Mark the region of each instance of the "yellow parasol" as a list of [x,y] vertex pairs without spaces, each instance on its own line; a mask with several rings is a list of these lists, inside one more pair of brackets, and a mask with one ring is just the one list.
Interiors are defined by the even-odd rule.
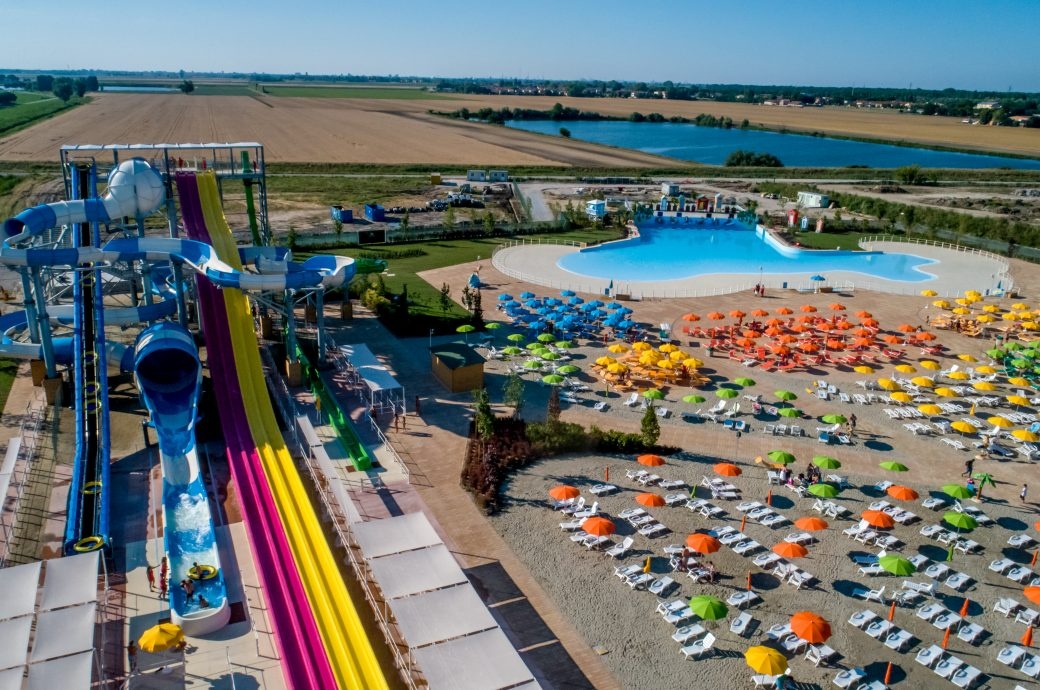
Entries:
[[184,642],[184,633],[180,626],[172,623],[161,623],[146,630],[138,640],[138,645],[141,650],[151,653],[156,653],[175,648]]
[[927,377],[919,376],[911,379],[911,382],[915,385],[922,388],[932,388],[936,386],[933,380]]
[[922,360],[918,363],[922,368],[934,371],[937,371],[941,369],[941,365],[937,361],[931,360]]
[[994,316],[990,314],[983,314],[976,317],[976,321],[983,323],[990,323],[996,320]]
[[936,416],[942,414],[942,409],[938,405],[932,404],[921,404],[917,409],[922,413],[928,416]]
[[973,389],[980,391],[994,391],[997,387],[993,383],[986,381],[979,381],[973,384]]
[[1002,428],[1011,428],[1015,424],[1005,417],[1001,416],[992,416],[987,419],[987,422],[997,427]]
[[691,369],[697,368],[703,366],[704,362],[696,358],[691,357],[684,360],[683,364],[686,368]]
[[1029,381],[1022,377],[1011,377],[1006,380],[1008,384],[1016,386],[1027,387],[1031,385]]
[[974,434],[978,431],[973,425],[963,421],[956,421],[951,424],[951,428],[966,435]]
[[1037,434],[1027,429],[1017,429],[1011,432],[1010,432],[1012,436],[1021,441],[1028,443],[1034,443],[1040,440],[1040,435]]
[[912,398],[909,394],[901,391],[897,391],[890,394],[890,398],[895,401],[901,403],[907,403],[911,402]]
[[868,375],[874,373],[874,369],[872,367],[865,365],[859,365],[854,368],[854,371],[858,373]]
[[879,387],[884,390],[889,391],[897,391],[902,390],[898,383],[890,379],[882,378],[877,381]]
[[899,364],[894,368],[898,371],[902,373],[915,373],[916,369],[912,365],[906,364]]
[[1013,405],[1020,406],[1028,406],[1030,403],[1028,399],[1022,396],[1014,395],[1006,396],[1006,400]]
[[617,343],[610,345],[607,349],[611,352],[617,354],[625,353],[629,350],[628,346],[622,343]]
[[960,396],[957,392],[947,387],[941,387],[933,390],[933,393],[941,397],[953,398]]
[[954,380],[968,380],[970,377],[970,375],[963,371],[954,371],[947,374],[947,378]]
[[987,375],[991,374],[996,373],[996,370],[992,367],[988,365],[982,365],[975,368],[976,373]]
[[614,358],[607,356],[601,356],[595,360],[595,364],[602,367],[606,367],[617,362]]
[[641,352],[652,350],[653,346],[648,342],[644,341],[640,341],[632,344],[632,349]]
[[934,290],[930,289],[926,289],[921,291],[920,295],[927,297],[932,297],[937,296],[938,293]]
[[676,345],[669,343],[665,343],[658,348],[660,352],[665,353],[670,353],[679,349]]
[[950,308],[951,304],[946,300],[937,300],[932,303],[933,307],[934,306],[941,309],[946,309]]
[[977,358],[970,354],[964,353],[956,356],[962,361],[973,363],[978,361]]

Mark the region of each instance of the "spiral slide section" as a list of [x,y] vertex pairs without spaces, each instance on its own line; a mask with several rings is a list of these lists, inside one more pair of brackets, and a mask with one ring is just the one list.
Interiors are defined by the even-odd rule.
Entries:
[[[242,397],[248,402],[244,407],[249,429],[287,536],[297,568],[327,656],[339,688],[346,690],[387,689],[388,685],[354,603],[351,599],[319,521],[281,436],[268,395],[247,298],[239,290],[224,289],[223,296],[235,365],[227,370],[236,373]],[[211,172],[195,175],[201,209],[209,242],[222,260],[241,270],[236,247],[221,208],[215,179]],[[205,241],[196,227],[198,239]]]
[[199,469],[195,435],[196,412],[202,378],[202,368],[194,341],[190,333],[178,324],[165,322],[149,327],[139,335],[134,351],[135,377],[142,400],[152,419],[158,438],[163,480],[164,527],[165,544],[173,580],[191,579],[194,584],[193,596],[190,601],[181,587],[170,589],[171,618],[191,637],[208,634],[223,628],[231,616],[207,493]]
[[[336,683],[328,658],[319,642],[319,635],[313,612],[305,603],[307,598],[260,460],[259,452],[250,432],[242,390],[239,386],[227,311],[221,291],[213,284],[200,276],[196,279],[203,328],[206,335],[208,363],[218,402],[229,464],[258,574],[266,597],[287,684],[296,690],[316,690],[335,687]],[[196,180],[193,175],[178,175],[177,183],[183,220],[190,235],[208,243],[209,237],[202,214]]]

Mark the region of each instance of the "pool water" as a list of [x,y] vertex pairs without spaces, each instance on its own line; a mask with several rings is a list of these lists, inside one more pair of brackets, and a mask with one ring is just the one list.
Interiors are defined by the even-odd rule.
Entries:
[[639,224],[640,236],[588,248],[561,257],[557,263],[561,269],[580,275],[612,280],[640,281],[681,279],[710,274],[737,274],[790,275],[806,278],[818,274],[827,278],[829,272],[840,271],[857,273],[888,280],[918,283],[936,278],[924,268],[937,261],[910,254],[836,250],[805,250],[782,246],[739,221],[727,219],[681,218],[673,225],[668,217],[663,225],[653,221]]

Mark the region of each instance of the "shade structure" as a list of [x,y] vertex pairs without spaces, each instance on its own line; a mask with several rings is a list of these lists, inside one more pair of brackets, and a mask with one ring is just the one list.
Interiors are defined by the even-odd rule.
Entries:
[[785,542],[780,542],[772,547],[773,552],[785,558],[800,558],[805,556],[809,553],[808,549],[800,544]]
[[665,501],[664,498],[657,494],[653,493],[641,493],[636,496],[636,502],[647,507],[660,507],[665,505]]
[[941,365],[937,361],[931,360],[922,360],[918,363],[922,368],[933,371],[937,371],[941,369]]
[[819,531],[827,528],[830,525],[824,520],[814,516],[805,516],[794,521],[796,528],[807,531]]
[[778,390],[774,392],[774,396],[779,399],[785,401],[792,401],[797,399],[797,395],[790,391],[782,390]]
[[721,544],[716,538],[709,534],[700,533],[696,533],[688,536],[686,540],[686,545],[692,550],[702,554],[714,553],[720,549]]
[[955,421],[950,425],[953,430],[966,435],[971,435],[977,433],[976,427],[965,421]]
[[558,485],[549,490],[549,496],[558,501],[569,500],[578,497],[580,494],[580,490],[573,486],[569,485]]
[[890,379],[882,378],[877,380],[877,385],[883,390],[890,391],[896,391],[901,390],[900,385],[894,381]]
[[703,403],[706,399],[702,396],[695,394],[691,394],[683,397],[682,401],[687,403],[694,404]]
[[847,422],[847,418],[843,415],[839,414],[828,414],[821,417],[821,421],[827,424],[843,424]]
[[[76,688],[92,688],[92,678],[94,667],[95,655],[93,651],[85,651],[80,653],[31,664],[29,668],[28,682],[25,690],[51,690],[55,688],[63,688],[69,690]],[[21,680],[22,668],[17,668],[18,682],[16,687],[22,688]],[[4,688],[9,686],[0,684]]]
[[987,419],[987,422],[997,427],[1002,428],[1010,428],[1014,426],[1013,422],[1005,417],[1001,416],[992,416]]
[[599,536],[607,536],[616,532],[616,527],[612,521],[606,518],[600,517],[590,517],[581,523],[581,529],[590,535]]
[[689,602],[689,607],[692,612],[703,620],[719,620],[725,617],[728,613],[728,609],[725,603],[715,597],[707,595],[699,595],[691,598]]
[[884,461],[878,464],[883,469],[895,472],[905,472],[909,470],[909,468],[901,463],[893,461]]
[[0,591],[4,592],[0,599],[0,620],[26,616],[32,614],[35,608],[41,570],[42,562],[38,561],[30,563],[0,569]]
[[815,455],[812,460],[813,464],[822,469],[837,469],[841,467],[841,462],[832,457],[823,455]]
[[893,527],[895,523],[891,516],[883,512],[876,510],[868,510],[861,513],[861,518],[873,527],[883,529],[889,529]]
[[964,486],[957,484],[947,484],[942,487],[942,491],[946,494],[957,499],[970,498],[972,495],[971,491]]
[[455,690],[483,690],[487,688],[529,688],[537,686],[529,670],[504,632],[499,627],[486,631],[463,636],[437,644],[433,644],[410,651],[421,669],[430,688],[451,688]]
[[912,396],[906,392],[898,391],[890,394],[890,398],[894,401],[905,404],[912,401]]
[[728,388],[724,388],[716,391],[716,396],[721,399],[731,399],[739,396],[739,392],[733,389]]
[[809,486],[807,491],[812,495],[823,498],[833,498],[840,494],[840,490],[836,486],[826,483],[817,483]]
[[897,500],[907,501],[917,499],[919,496],[918,492],[913,489],[912,488],[900,485],[889,486],[886,493]]
[[802,412],[796,408],[789,407],[778,409],[777,415],[787,418],[798,418],[802,416]]
[[776,676],[784,673],[788,666],[787,658],[782,653],[775,649],[763,646],[754,646],[745,651],[744,657],[747,664],[755,673]]
[[942,414],[943,410],[938,405],[932,404],[923,404],[919,405],[917,409],[922,413],[930,417],[935,416]]
[[779,450],[769,451],[767,455],[771,462],[778,464],[791,464],[796,462],[796,457],[790,452]]
[[645,454],[637,457],[637,462],[642,465],[654,467],[666,464],[665,460],[661,456],[653,454]]
[[184,633],[180,626],[170,623],[161,623],[146,630],[138,640],[138,646],[144,651],[153,653],[165,651],[174,648],[184,641]]
[[491,629],[497,628],[496,622],[473,588],[469,586],[456,586],[396,599],[388,602],[396,620],[397,625],[409,647],[416,648]]
[[794,614],[790,620],[791,631],[799,638],[813,644],[821,644],[827,641],[832,634],[831,626],[828,621],[818,614],[807,611],[802,611]]
[[742,470],[737,465],[730,463],[718,463],[713,466],[714,471],[720,475],[734,477],[742,474]]
[[1040,441],[1040,435],[1037,434],[1027,429],[1017,429],[1010,432],[1012,436],[1021,441],[1029,443]]
[[1035,586],[1026,586],[1023,591],[1023,595],[1031,601],[1035,603],[1040,604],[1040,586]]
[[664,398],[664,394],[661,390],[657,389],[649,389],[643,393],[643,397],[647,399],[654,400],[660,400]]
[[943,521],[959,530],[973,530],[978,524],[975,518],[967,514],[954,511],[947,511],[943,516]]
[[907,559],[895,554],[888,554],[890,555],[881,556],[878,561],[879,566],[891,574],[899,576],[907,576],[913,574],[916,570],[916,566]]

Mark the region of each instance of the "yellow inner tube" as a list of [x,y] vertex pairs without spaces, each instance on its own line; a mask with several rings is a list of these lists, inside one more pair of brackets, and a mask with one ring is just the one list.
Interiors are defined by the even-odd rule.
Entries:
[[73,545],[73,550],[77,552],[91,552],[100,548],[104,545],[104,541],[100,536],[92,535],[81,539]]
[[217,569],[211,565],[199,565],[189,568],[188,574],[191,579],[200,580],[206,580],[214,578],[217,574]]
[[81,491],[84,494],[92,495],[100,493],[102,488],[102,483],[99,481],[93,481],[85,483]]

